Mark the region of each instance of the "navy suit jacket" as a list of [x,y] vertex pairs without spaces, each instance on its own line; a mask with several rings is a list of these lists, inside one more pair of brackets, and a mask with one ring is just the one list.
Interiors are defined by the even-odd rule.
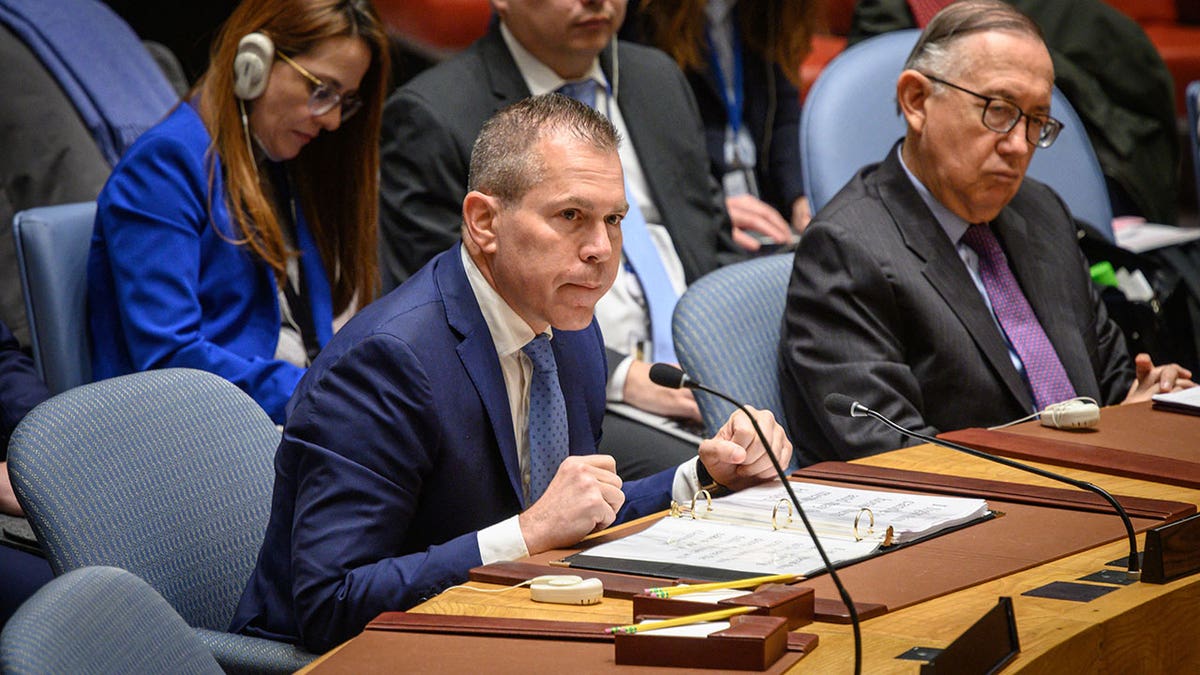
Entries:
[[[476,532],[524,510],[512,419],[495,345],[467,279],[457,246],[438,256],[400,288],[363,310],[334,337],[296,389],[276,463],[277,474],[270,521],[256,568],[237,610],[231,630],[293,642],[321,652],[361,631],[367,622],[383,611],[403,610],[465,580],[469,569],[481,563]],[[555,331],[552,340],[568,411],[571,455],[595,453],[604,411],[606,368],[602,336],[595,322],[582,331]],[[626,501],[618,520],[650,514],[668,507],[673,469],[625,485]]]

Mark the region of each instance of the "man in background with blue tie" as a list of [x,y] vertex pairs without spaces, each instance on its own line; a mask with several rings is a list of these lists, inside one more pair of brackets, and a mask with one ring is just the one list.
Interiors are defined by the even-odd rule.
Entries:
[[[230,629],[323,651],[356,634],[380,612],[405,609],[465,580],[471,567],[569,546],[607,525],[664,510],[672,498],[689,501],[701,487],[740,489],[774,477],[772,466],[747,417],[739,412],[687,462],[638,481],[621,481],[611,456],[597,454],[605,396],[604,350],[592,308],[618,275],[623,220],[628,211],[615,128],[592,108],[554,94],[526,99],[502,111],[485,125],[471,155],[469,191],[461,208],[463,243],[437,256],[403,285],[356,315],[323,350],[293,395],[276,466],[272,513],[256,567]],[[791,445],[768,411],[754,414],[784,466],[790,459]]]
[[[694,454],[696,439],[685,441],[614,412],[621,405],[687,423],[699,422],[699,411],[690,391],[661,388],[649,382],[649,364],[675,361],[670,324],[675,302],[689,283],[742,253],[733,240],[720,188],[711,175],[702,124],[689,84],[674,63],[660,51],[612,39],[624,18],[626,0],[493,0],[498,19],[486,35],[460,55],[425,72],[394,93],[385,110],[382,135],[380,209],[384,287],[400,282],[431,258],[459,240],[458,211],[466,191],[470,147],[484,121],[501,107],[532,95],[558,91],[591,105],[614,122],[623,139],[620,150],[630,211],[626,217],[624,255],[612,290],[597,304],[596,311],[608,351],[608,400],[614,404],[605,422],[604,451],[616,456],[620,474],[626,478],[644,477]],[[785,224],[780,232],[764,231],[784,242],[790,235]]]
[[804,462],[853,458],[897,448],[913,442],[882,425],[828,415],[822,404],[829,393],[844,393],[907,427],[928,435],[961,428],[1002,424],[1076,396],[1088,396],[1105,405],[1149,399],[1152,394],[1191,386],[1191,373],[1175,365],[1155,367],[1147,354],[1131,360],[1118,327],[1110,321],[1078,247],[1072,216],[1055,193],[1024,175],[1036,148],[1050,148],[1061,126],[1050,109],[1054,70],[1037,25],[1000,0],[968,0],[951,4],[931,19],[897,81],[897,98],[908,132],[880,164],[865,167],[813,220],[798,248],[788,297],[780,356],[781,386],[790,429]]

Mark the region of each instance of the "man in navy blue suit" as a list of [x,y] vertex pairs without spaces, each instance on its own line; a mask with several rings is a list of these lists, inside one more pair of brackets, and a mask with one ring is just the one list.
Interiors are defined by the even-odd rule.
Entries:
[[[737,414],[685,464],[636,481],[622,482],[612,457],[596,454],[605,404],[606,350],[592,310],[616,277],[621,247],[621,221],[627,209],[615,129],[603,115],[572,100],[552,94],[527,99],[502,110],[484,126],[472,152],[468,193],[463,203],[462,244],[441,253],[398,289],[358,314],[326,347],[294,393],[278,458],[272,514],[258,563],[234,619],[232,630],[325,650],[357,633],[381,611],[405,609],[465,580],[470,567],[567,546],[608,525],[665,509],[671,498],[689,499],[701,485],[740,489],[775,476],[746,415]],[[530,392],[533,367],[521,348],[548,334],[565,405],[564,458],[544,489],[538,487],[532,428],[545,417]],[[755,413],[784,465],[792,447],[768,411]]]

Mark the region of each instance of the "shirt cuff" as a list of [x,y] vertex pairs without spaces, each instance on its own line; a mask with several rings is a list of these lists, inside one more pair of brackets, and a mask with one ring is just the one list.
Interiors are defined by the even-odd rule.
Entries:
[[486,564],[497,562],[515,560],[529,555],[519,524],[519,516],[513,516],[508,519],[479,531],[477,536],[482,564]]
[[677,468],[672,485],[672,499],[683,504],[688,504],[700,490],[700,484],[697,474],[696,463],[700,460],[696,457],[685,461]]
[[632,354],[626,356],[614,370],[609,378],[607,385],[606,392],[607,401],[614,402],[624,402],[624,388],[630,367],[635,358]]

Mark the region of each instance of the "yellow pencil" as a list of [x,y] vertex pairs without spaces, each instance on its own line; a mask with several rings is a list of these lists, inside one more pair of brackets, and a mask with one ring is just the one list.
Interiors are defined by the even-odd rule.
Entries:
[[611,627],[604,631],[610,634],[632,634],[672,627],[719,620],[754,611],[756,607],[744,606],[678,617],[675,618],[629,625]]
[[666,598],[685,594],[712,590],[745,588],[775,582],[788,582],[802,580],[804,575],[790,574],[776,574],[742,579],[726,582],[718,582],[690,585],[684,585],[665,587],[648,588],[643,592],[660,598]]

